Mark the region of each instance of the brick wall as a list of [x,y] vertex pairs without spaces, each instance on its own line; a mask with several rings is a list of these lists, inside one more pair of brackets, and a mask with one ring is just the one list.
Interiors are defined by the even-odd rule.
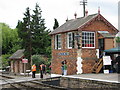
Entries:
[[82,64],[83,66],[82,67],[83,73],[92,73],[92,68],[95,63],[95,62],[97,59],[96,53],[97,53],[96,49],[83,49],[82,52],[82,57],[81,58],[83,59]]
[[[68,74],[76,74],[76,68],[77,64],[76,66],[77,57],[76,59],[77,55],[76,49],[66,49],[64,50],[54,50],[52,51],[53,55],[52,62],[52,73],[59,74],[63,73],[61,71],[61,64],[62,66],[61,62],[64,60],[68,61],[67,62],[67,68],[68,72],[67,70]],[[63,54],[68,54],[66,55],[61,55]]]
[[86,90],[85,88],[89,88],[87,90],[91,89],[92,90],[103,90],[101,89],[106,90],[114,90],[112,89],[118,90],[119,86],[120,88],[120,83],[106,82],[101,81],[89,80],[85,79],[73,78],[65,77],[61,77],[60,82],[60,86],[68,88],[78,88],[76,89],[80,88],[84,88]]
[[115,31],[113,30],[107,25],[102,21],[95,21],[95,22],[88,26],[84,28],[83,29],[83,30],[88,31],[108,31],[110,33],[115,34]]
[[[63,49],[57,50],[54,49],[55,45],[54,35],[51,36],[52,40],[52,73],[55,74],[61,74],[61,63],[63,60],[67,60],[68,72],[68,74],[76,74],[77,70],[76,71],[77,64],[76,66],[77,56],[77,52],[78,50],[75,42],[75,48],[73,49],[67,49],[67,36],[66,38],[67,34],[65,33],[61,33],[62,43],[62,48]],[[86,27],[81,30],[86,31],[93,31],[97,32],[95,34],[96,39],[95,37],[95,48],[91,49],[82,49],[82,57],[83,61],[82,62],[83,66],[82,64],[83,73],[91,73],[92,71],[91,72],[92,67],[95,63],[95,62],[97,59],[96,52],[97,54],[96,49],[98,49],[98,35],[97,31],[109,31],[111,33],[115,33],[114,30],[113,30],[102,21],[93,21],[95,22]],[[67,55],[61,55],[59,54],[63,54],[65,53],[70,53]],[[111,45],[113,44],[112,42]],[[75,30],[74,32],[76,32]]]

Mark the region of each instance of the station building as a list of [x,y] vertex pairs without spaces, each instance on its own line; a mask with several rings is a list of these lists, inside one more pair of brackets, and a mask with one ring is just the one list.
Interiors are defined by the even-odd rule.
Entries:
[[[98,12],[97,14],[87,15],[87,12],[85,17],[76,18],[76,16],[75,15],[75,19],[67,20],[66,21],[64,24],[54,30],[50,33],[52,40],[52,74],[61,74],[61,62],[64,60],[68,61],[67,62],[67,71],[68,75],[75,74],[88,73],[92,73],[93,71],[93,66],[97,63],[98,63],[102,55],[104,50],[114,48],[115,46],[115,36],[118,32],[118,30],[108,21]],[[98,72],[99,72],[102,67],[102,63],[101,62],[101,66],[97,68]]]

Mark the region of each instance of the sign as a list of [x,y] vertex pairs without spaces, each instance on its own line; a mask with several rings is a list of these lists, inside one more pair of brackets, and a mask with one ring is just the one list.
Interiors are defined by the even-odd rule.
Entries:
[[22,63],[28,63],[28,59],[22,59]]
[[111,61],[112,61],[110,57],[111,56],[103,56],[103,65],[111,65]]
[[63,55],[61,56],[69,55],[69,52],[65,52],[63,53],[58,53],[58,55]]
[[104,70],[104,74],[108,74],[109,72],[109,70]]

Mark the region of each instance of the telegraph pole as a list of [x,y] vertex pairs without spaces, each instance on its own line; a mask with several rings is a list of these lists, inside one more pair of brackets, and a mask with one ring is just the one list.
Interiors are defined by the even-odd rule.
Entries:
[[84,1],[80,1],[80,5],[83,5],[83,12],[85,18],[85,7],[87,4],[87,0],[82,0]]

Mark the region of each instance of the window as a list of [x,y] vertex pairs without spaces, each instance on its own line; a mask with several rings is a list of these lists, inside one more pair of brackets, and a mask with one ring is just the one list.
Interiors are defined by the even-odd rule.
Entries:
[[95,47],[95,33],[93,32],[82,32],[82,47]]
[[55,49],[61,49],[61,34],[57,34],[56,36],[55,34]]
[[67,46],[69,49],[74,48],[74,33],[70,32],[68,32],[67,35]]

